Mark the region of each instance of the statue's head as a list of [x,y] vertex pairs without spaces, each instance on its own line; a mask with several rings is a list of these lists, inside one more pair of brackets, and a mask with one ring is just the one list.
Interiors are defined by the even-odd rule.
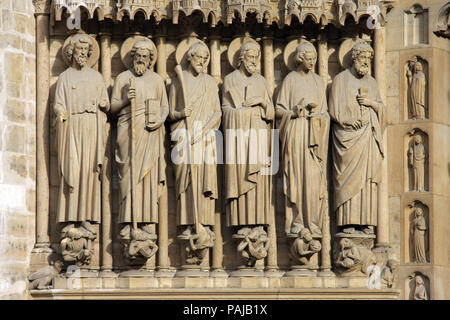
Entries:
[[197,74],[202,73],[207,65],[209,60],[209,51],[205,44],[201,42],[196,42],[190,47],[187,53],[187,59],[189,62],[191,67],[195,72]]
[[423,67],[421,63],[422,62],[416,61],[418,62],[415,62],[413,67],[414,73],[417,73],[423,71]]
[[342,238],[339,244],[340,248],[341,251],[345,249],[353,247],[353,244],[351,240],[347,238],[343,238],[343,240]]
[[300,232],[300,238],[304,239],[307,242],[311,242],[309,241],[313,240],[310,230],[307,228],[303,228]]
[[417,286],[422,285],[424,284],[424,280],[423,279],[420,275],[416,275],[415,278],[415,282]]
[[419,207],[418,206],[415,210],[415,216],[418,217],[423,216],[423,209]]
[[363,76],[369,73],[370,69],[370,64],[373,57],[374,52],[371,46],[365,41],[362,41],[355,44],[352,49],[352,55],[353,65],[358,75]]
[[416,134],[414,137],[414,140],[415,144],[421,144],[422,142],[422,136],[420,134]]
[[257,70],[258,64],[260,56],[260,49],[259,45],[255,42],[251,41],[247,41],[242,45],[240,49],[238,63],[238,67],[246,70],[248,74],[253,75]]
[[314,69],[315,64],[317,60],[317,53],[315,48],[313,44],[307,41],[303,42],[297,46],[294,60],[297,67],[297,68],[301,68],[306,72],[308,72]]
[[93,52],[93,45],[88,35],[84,34],[76,34],[71,38],[70,43],[66,46],[64,54],[66,55],[68,61],[72,63],[75,61],[78,67],[83,68],[87,64],[89,59]]
[[130,54],[133,60],[133,69],[138,76],[143,75],[150,67],[151,62],[154,56],[154,48],[150,41],[140,40],[135,43],[132,48]]
[[60,272],[63,268],[64,264],[61,260],[58,260],[54,262],[54,268]]

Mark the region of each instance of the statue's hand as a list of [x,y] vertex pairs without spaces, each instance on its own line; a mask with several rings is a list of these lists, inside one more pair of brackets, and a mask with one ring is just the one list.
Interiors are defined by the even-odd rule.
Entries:
[[361,120],[355,119],[350,119],[349,121],[342,123],[346,126],[349,126],[356,130],[357,130],[363,127],[363,124]]
[[158,129],[163,123],[163,121],[159,120],[158,121],[148,124],[146,128],[150,131],[152,131]]
[[202,133],[201,131],[200,133],[195,135],[191,141],[192,146],[193,145],[202,140],[202,139],[204,135],[203,131]]
[[129,87],[129,88],[127,96],[130,101],[131,101],[131,100],[136,98],[136,89],[133,87]]
[[192,109],[188,108],[190,107],[185,107],[181,112],[182,118],[190,117],[192,113]]
[[307,111],[304,105],[299,104],[299,105],[294,106],[293,110],[296,115],[298,118],[302,117],[306,117],[307,115]]
[[357,98],[357,100],[359,104],[364,106],[373,108],[375,106],[375,102],[374,102],[370,99],[365,96],[358,95]]
[[107,109],[107,105],[108,105],[107,101],[103,100],[99,103],[99,107],[101,111],[105,112],[109,111]]
[[67,120],[68,118],[68,114],[64,111],[62,111],[58,113],[57,116],[58,121],[62,123],[63,122]]

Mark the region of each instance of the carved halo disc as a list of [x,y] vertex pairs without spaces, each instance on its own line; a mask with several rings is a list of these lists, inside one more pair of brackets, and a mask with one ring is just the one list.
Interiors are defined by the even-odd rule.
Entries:
[[204,42],[199,39],[195,37],[188,37],[181,41],[177,46],[175,56],[177,64],[181,65],[183,69],[186,69],[188,65],[187,54],[188,51],[190,47],[194,44],[199,42],[202,43],[208,52],[209,57],[207,62],[204,67],[206,70],[203,70],[203,72],[207,73],[207,70],[210,60],[210,55],[211,55],[208,47]]
[[131,36],[124,41],[120,50],[120,54],[122,62],[127,69],[131,69],[133,65],[131,54],[131,50],[136,42],[141,41],[148,41],[153,48],[154,53],[152,61],[150,63],[150,68],[152,68],[156,62],[157,58],[157,50],[155,45],[152,40],[144,36]]
[[338,58],[341,66],[345,69],[350,68],[352,65],[352,55],[351,51],[353,47],[356,43],[362,42],[365,40],[358,38],[351,38],[344,40],[341,44],[338,53]]
[[285,64],[288,69],[292,71],[296,70],[296,67],[294,59],[295,59],[295,54],[297,46],[304,42],[308,42],[308,40],[301,38],[297,39],[294,39],[289,42],[285,47],[283,54],[283,59]]
[[[89,38],[90,42],[92,43],[93,49],[92,53],[88,60],[87,64],[88,68],[94,66],[97,62],[99,58],[100,54],[100,49],[98,43],[94,38],[87,34],[81,34],[83,35]],[[79,36],[80,34],[81,33],[77,33],[77,34],[72,35],[66,39],[64,43],[62,48],[62,52],[64,53],[67,47],[70,43],[74,36]],[[63,61],[64,61],[67,66],[71,66],[71,62],[67,59],[66,55],[62,54]]]
[[230,64],[234,69],[238,69],[237,64],[238,66],[239,52],[242,45],[249,41],[253,41],[255,43],[259,46],[259,43],[255,40],[249,37],[238,37],[231,41],[231,42],[228,48],[227,54],[228,60]]

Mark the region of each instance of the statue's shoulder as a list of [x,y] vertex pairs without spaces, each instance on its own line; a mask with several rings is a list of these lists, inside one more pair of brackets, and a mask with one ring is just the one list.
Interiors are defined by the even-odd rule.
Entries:
[[132,74],[130,70],[126,70],[122,72],[116,77],[116,82],[118,82],[124,79],[127,79],[128,80]]
[[224,82],[227,81],[227,82],[234,78],[238,76],[240,71],[237,69],[235,70],[224,77]]
[[162,77],[157,73],[151,70],[148,70],[145,75],[151,79],[151,80],[159,85],[164,85],[164,81]]

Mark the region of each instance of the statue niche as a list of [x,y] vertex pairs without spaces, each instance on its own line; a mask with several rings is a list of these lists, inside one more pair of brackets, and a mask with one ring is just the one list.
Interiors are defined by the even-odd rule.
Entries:
[[428,111],[427,94],[427,79],[426,75],[427,71],[427,65],[426,61],[418,56],[416,56],[408,61],[407,68],[406,76],[408,85],[407,93],[407,105],[409,106],[408,111],[408,118],[415,120],[422,120],[427,118]]
[[429,263],[429,222],[428,224],[429,218],[429,211],[428,207],[419,201],[414,201],[408,206],[409,220],[410,221],[409,244],[410,261],[414,263]]
[[407,156],[406,154],[408,173],[407,175],[408,179],[408,191],[421,192],[429,191],[428,190],[428,135],[419,129],[412,129],[407,136]]
[[430,292],[430,281],[428,277],[424,275],[420,272],[415,272],[408,276],[407,280],[405,280],[409,282],[409,300],[430,300],[429,290]]

